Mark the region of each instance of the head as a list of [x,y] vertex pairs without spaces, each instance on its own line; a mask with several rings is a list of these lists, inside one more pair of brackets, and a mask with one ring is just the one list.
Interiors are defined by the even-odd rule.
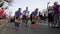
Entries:
[[54,2],[54,5],[58,5],[58,2]]
[[37,13],[39,9],[37,8],[35,10]]
[[26,7],[26,10],[28,10],[28,7]]
[[48,9],[53,9],[52,6],[49,6]]
[[21,12],[21,8],[18,8],[18,11]]

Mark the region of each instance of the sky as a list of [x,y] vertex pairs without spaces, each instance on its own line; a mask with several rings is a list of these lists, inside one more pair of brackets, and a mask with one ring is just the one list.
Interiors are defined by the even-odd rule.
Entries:
[[42,10],[47,8],[47,3],[50,2],[49,6],[52,6],[55,1],[57,1],[60,5],[60,0],[13,0],[12,7],[11,6],[12,13],[12,17],[14,14],[16,10],[17,12],[18,8],[22,8],[22,13],[24,9],[25,11],[26,6],[28,6],[30,13],[31,15],[31,12],[35,10],[35,8],[39,8],[39,11],[43,12],[42,11]]

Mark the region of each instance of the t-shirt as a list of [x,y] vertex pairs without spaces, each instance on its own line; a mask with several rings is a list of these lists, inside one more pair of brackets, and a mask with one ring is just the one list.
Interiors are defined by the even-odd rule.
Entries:
[[18,17],[22,15],[22,13],[18,11],[15,12],[16,17]]
[[28,15],[29,14],[29,10],[25,10],[24,13],[26,15]]
[[4,16],[4,10],[2,9],[0,9],[0,16]]
[[23,12],[28,13],[29,13],[29,10],[26,10]]
[[53,6],[54,14],[59,14],[59,9],[60,5],[55,5]]
[[33,11],[30,16],[35,15],[36,17],[38,13],[39,12]]

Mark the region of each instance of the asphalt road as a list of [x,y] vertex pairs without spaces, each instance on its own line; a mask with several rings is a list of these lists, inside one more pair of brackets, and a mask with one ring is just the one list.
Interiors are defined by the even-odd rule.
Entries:
[[44,22],[44,25],[43,23],[39,24],[38,23],[36,29],[33,30],[31,27],[31,25],[32,24],[28,23],[28,27],[25,27],[25,24],[21,23],[23,24],[20,24],[20,30],[18,31],[15,30],[14,22],[11,22],[7,24],[0,30],[0,34],[59,34],[60,33],[60,29],[54,28],[56,29],[52,28],[49,28],[46,23],[46,26]]

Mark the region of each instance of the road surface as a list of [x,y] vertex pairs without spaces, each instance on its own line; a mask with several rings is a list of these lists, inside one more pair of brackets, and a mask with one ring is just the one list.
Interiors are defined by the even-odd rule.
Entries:
[[0,30],[0,34],[59,34],[60,33],[60,29],[54,28],[56,29],[52,28],[48,28],[48,26],[43,24],[39,24],[39,26],[37,23],[37,27],[34,31],[31,27],[31,25],[32,24],[28,23],[28,27],[25,27],[25,24],[20,24],[20,30],[18,31],[15,30],[14,22],[10,22],[8,23]]

